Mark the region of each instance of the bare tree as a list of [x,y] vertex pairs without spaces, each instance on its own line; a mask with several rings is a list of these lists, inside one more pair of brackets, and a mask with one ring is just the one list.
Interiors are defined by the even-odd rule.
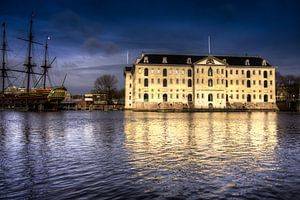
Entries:
[[107,95],[108,102],[112,102],[111,101],[113,97],[114,92],[116,89],[116,85],[118,81],[115,76],[116,75],[105,74],[100,76],[95,80],[94,87],[96,92],[100,93],[106,93]]

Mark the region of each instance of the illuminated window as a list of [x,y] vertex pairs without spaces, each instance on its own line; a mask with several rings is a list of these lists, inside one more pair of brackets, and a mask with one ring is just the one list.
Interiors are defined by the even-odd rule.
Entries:
[[211,67],[208,69],[208,76],[213,76],[213,71]]
[[211,87],[213,86],[213,81],[214,80],[210,79],[208,81],[208,86]]

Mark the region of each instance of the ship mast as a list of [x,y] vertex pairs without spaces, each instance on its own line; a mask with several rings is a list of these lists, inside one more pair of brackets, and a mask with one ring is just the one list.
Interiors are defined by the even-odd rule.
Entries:
[[2,24],[3,29],[2,42],[2,66],[1,70],[2,86],[2,93],[4,93],[5,87],[5,79],[8,78],[7,72],[8,70],[6,67],[6,59],[5,61],[7,48],[6,40],[6,36],[5,23]]
[[44,65],[41,66],[42,69],[43,67],[43,74],[42,72],[43,82],[43,87],[45,90],[46,86],[46,81],[47,77],[48,69],[51,68],[51,65],[48,64],[48,40],[50,40],[50,39],[49,35],[46,40],[45,48],[44,59]]
[[[33,33],[32,29],[33,23],[33,16],[34,16],[33,14],[31,15],[30,24],[28,38],[29,39],[17,38],[27,42],[28,42],[27,59],[25,64],[23,65],[27,68],[25,68],[25,72],[27,75],[27,92],[31,91],[30,90],[30,83],[31,75],[34,74],[40,74],[38,73],[33,72],[33,67],[37,66],[33,63],[32,62],[32,52],[33,44],[37,44],[41,45],[43,44],[33,41]],[[18,71],[21,72],[23,71]],[[16,69],[15,71],[17,71]]]

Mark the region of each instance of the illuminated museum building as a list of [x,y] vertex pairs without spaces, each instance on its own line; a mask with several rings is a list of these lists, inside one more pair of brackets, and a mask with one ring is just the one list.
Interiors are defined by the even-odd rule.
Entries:
[[125,67],[124,73],[125,79],[125,108],[135,110],[179,109],[210,109],[214,108],[221,109],[276,109],[275,82],[275,67],[269,64],[265,59],[258,57],[217,56],[173,55],[151,54],[143,54],[136,61],[132,67]]

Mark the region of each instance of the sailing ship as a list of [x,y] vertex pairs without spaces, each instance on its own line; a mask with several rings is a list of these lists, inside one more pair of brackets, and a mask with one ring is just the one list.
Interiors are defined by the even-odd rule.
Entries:
[[[44,48],[44,60],[41,66],[42,72],[34,72],[33,68],[37,66],[32,61],[33,52],[32,52],[34,44],[44,45],[33,40],[33,14],[30,19],[28,39],[18,38],[28,43],[27,53],[27,57],[26,61],[24,65],[25,70],[21,70],[11,69],[7,67],[7,58],[6,54],[8,50],[7,48],[6,33],[6,26],[4,22],[2,25],[3,29],[2,42],[2,62],[1,69],[2,89],[0,95],[0,107],[3,109],[19,109],[19,108],[27,110],[57,110],[61,101],[65,99],[67,90],[64,86],[64,80],[62,86],[55,88],[47,88],[46,83],[50,67],[56,58],[56,56],[50,63],[48,60],[48,43],[49,37],[47,37]],[[9,86],[9,78],[13,78],[7,74],[9,72],[14,72],[24,74],[26,74],[26,80],[27,86],[18,88],[14,86]],[[31,80],[33,75],[38,75],[40,77],[36,84],[31,89]],[[37,87],[37,85],[42,82],[42,87]]]

